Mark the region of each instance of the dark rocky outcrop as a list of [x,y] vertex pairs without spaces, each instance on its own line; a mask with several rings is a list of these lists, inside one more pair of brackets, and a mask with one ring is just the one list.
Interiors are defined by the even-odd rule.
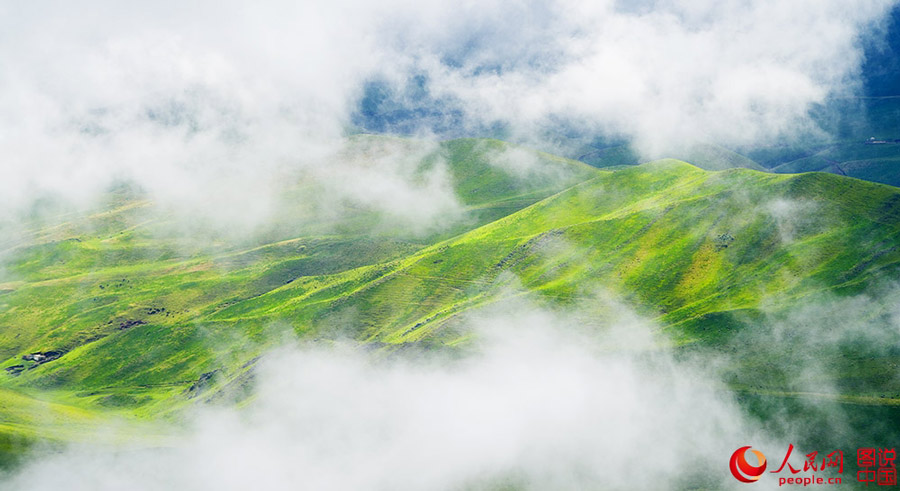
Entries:
[[117,329],[120,330],[125,330],[131,328],[135,326],[142,325],[146,324],[146,322],[142,320],[132,319],[121,321]]
[[714,242],[717,250],[721,250],[727,248],[734,242],[735,238],[728,233],[724,233],[715,237]]
[[27,354],[22,356],[22,359],[26,361],[33,361],[37,365],[49,362],[55,360],[59,358],[64,354],[62,351],[51,350],[44,352],[38,352]]
[[200,394],[214,382],[219,371],[218,369],[212,371],[203,373],[185,392],[189,398],[194,398]]

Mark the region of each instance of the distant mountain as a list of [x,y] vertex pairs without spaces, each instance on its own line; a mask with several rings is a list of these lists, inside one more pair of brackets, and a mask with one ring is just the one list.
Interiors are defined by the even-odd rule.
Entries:
[[886,34],[885,38],[869,41],[865,48],[865,60],[861,71],[864,78],[865,90],[865,96],[872,97],[900,96],[900,6],[896,6],[892,11],[886,23]]
[[832,135],[832,139],[784,144],[776,144],[743,150],[749,158],[776,172],[795,172],[822,171],[900,187],[900,6],[896,6],[885,24],[886,34],[869,39],[864,46],[865,61],[861,67],[862,91],[859,98],[834,100],[814,112],[814,117],[821,126]]

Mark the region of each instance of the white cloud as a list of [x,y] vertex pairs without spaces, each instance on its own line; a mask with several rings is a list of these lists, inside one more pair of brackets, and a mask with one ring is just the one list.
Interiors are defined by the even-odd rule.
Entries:
[[314,180],[321,184],[329,199],[343,201],[383,213],[385,222],[405,224],[413,233],[424,233],[438,230],[450,223],[455,222],[463,217],[463,209],[454,192],[451,178],[437,144],[427,140],[386,139],[359,137],[343,145],[335,152],[325,157],[315,165],[310,166],[306,179]]
[[530,137],[553,117],[571,118],[583,128],[633,137],[637,148],[657,155],[688,140],[710,140],[725,144],[750,144],[789,134],[814,131],[806,115],[811,105],[854,88],[861,55],[859,41],[881,19],[892,2],[803,1],[799,2],[666,0],[630,7],[614,1],[432,2],[361,2],[350,0],[322,3],[156,2],[142,7],[98,0],[86,3],[36,2],[5,4],[0,22],[0,58],[5,66],[0,78],[0,205],[7,211],[23,206],[39,193],[57,193],[84,202],[115,178],[137,179],[159,199],[181,209],[223,210],[250,223],[265,217],[268,193],[281,168],[317,164],[317,148],[341,138],[367,79],[378,76],[402,86],[412,73],[427,73],[431,91],[458,100],[468,122],[506,121],[519,136]]
[[[478,108],[474,112],[505,120],[526,131],[550,115],[568,116],[586,125],[636,139],[637,149],[654,155],[685,141],[707,140],[734,145],[752,144],[781,136],[814,131],[807,114],[812,104],[825,102],[826,96],[852,92],[862,55],[858,41],[883,17],[891,2],[818,2],[736,1],[716,2],[674,1],[648,2],[648,8],[625,13],[613,1],[553,3],[554,22],[536,28],[545,30],[547,45],[536,48],[543,63],[514,65],[500,71],[474,72],[475,65],[486,58],[499,65],[512,53],[487,45],[473,63],[460,69],[433,64],[445,91],[458,94]],[[537,36],[526,29],[520,40],[525,45]]]
[[520,301],[470,316],[469,323],[482,340],[463,358],[417,357],[374,358],[346,348],[284,348],[264,358],[258,372],[258,393],[246,410],[204,409],[195,415],[194,422],[166,448],[110,452],[87,446],[33,460],[10,480],[14,487],[27,485],[31,489],[198,489],[294,488],[313,489],[455,489],[507,482],[529,489],[582,489],[594,487],[669,488],[682,479],[704,479],[713,486],[730,483],[726,456],[749,438],[761,445],[767,440],[749,424],[717,384],[712,373],[689,362],[674,360],[667,352],[641,343],[629,350],[612,352],[607,348],[628,339],[653,337],[646,322],[626,310],[614,316],[619,324],[604,335],[585,329],[578,317],[541,310]]

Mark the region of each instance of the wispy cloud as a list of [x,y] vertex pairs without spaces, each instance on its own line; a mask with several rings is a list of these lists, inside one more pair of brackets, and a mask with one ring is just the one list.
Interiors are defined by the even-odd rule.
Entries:
[[652,326],[620,305],[612,316],[617,324],[584,328],[573,312],[554,312],[518,300],[470,315],[466,324],[480,339],[463,356],[416,356],[379,359],[348,348],[286,347],[264,358],[257,372],[257,395],[245,410],[206,408],[194,415],[194,423],[165,448],[115,451],[84,447],[41,457],[17,472],[10,482],[34,489],[173,489],[242,489],[248,487],[323,489],[452,489],[512,485],[525,489],[581,489],[599,486],[619,488],[670,488],[688,480],[716,486],[728,482],[726,455],[748,438],[765,442],[725,392],[720,392],[714,374],[698,364],[676,360],[667,352],[641,342],[621,352],[608,349],[626,339],[653,339]]
[[[175,203],[210,202],[209,209],[251,210],[261,208],[272,177],[284,166],[323,165],[315,159],[324,144],[339,140],[348,129],[368,81],[378,80],[407,94],[411,86],[452,109],[459,125],[504,126],[516,138],[533,139],[561,119],[585,131],[630,137],[644,154],[657,154],[697,139],[741,146],[791,134],[817,132],[807,116],[810,106],[855,89],[861,58],[860,40],[875,31],[893,1],[727,1],[569,2],[363,2],[343,0],[324,4],[201,2],[124,6],[114,2],[94,1],[76,6],[61,2],[33,2],[3,5],[0,92],[0,142],[4,150],[0,176],[0,202],[9,211],[43,193],[58,193],[84,201],[115,179],[136,179],[157,198]],[[434,120],[423,116],[420,128],[427,132]]]

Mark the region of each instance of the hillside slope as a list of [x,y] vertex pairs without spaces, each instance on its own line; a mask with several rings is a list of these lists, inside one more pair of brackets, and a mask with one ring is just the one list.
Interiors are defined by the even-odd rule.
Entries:
[[[667,151],[667,157],[674,158],[685,161],[706,170],[723,170],[733,168],[744,168],[758,170],[766,170],[761,165],[747,157],[717,145],[706,143],[698,143],[680,151]],[[578,151],[578,160],[585,162],[600,168],[613,167],[625,165],[636,165],[644,161],[626,144],[619,144],[615,145],[595,147],[587,144]]]
[[337,156],[348,169],[375,170],[415,181],[433,171],[447,181],[461,208],[436,226],[423,229],[387,210],[331,198],[333,182],[311,173],[297,175],[278,191],[280,208],[256,229],[235,233],[179,217],[149,200],[138,186],[125,182],[110,191],[105,200],[84,214],[70,214],[65,207],[46,202],[0,242],[0,367],[0,419],[9,423],[2,432],[7,443],[47,434],[43,424],[8,426],[36,408],[56,408],[45,417],[76,428],[82,426],[71,415],[90,415],[82,408],[124,416],[156,414],[190,401],[200,388],[207,389],[223,377],[206,377],[227,365],[229,377],[247,370],[240,367],[267,346],[270,329],[252,318],[237,328],[205,322],[214,313],[289,284],[322,286],[366,274],[434,243],[505,216],[597,174],[597,170],[584,164],[492,140],[465,139],[435,144],[375,135],[357,135],[351,138]]
[[[186,252],[174,246],[144,211],[152,204],[122,196],[111,210],[32,232],[32,241],[7,253],[13,280],[0,285],[0,366],[6,370],[0,382],[0,410],[11,414],[33,399],[66,405],[68,415],[85,411],[140,416],[160,415],[209,397],[240,397],[256,358],[290,331],[308,339],[352,338],[387,351],[399,346],[448,347],[465,343],[468,333],[459,328],[460,314],[511,295],[529,294],[536,302],[562,306],[603,290],[622,298],[653,319],[686,349],[730,350],[736,334],[751,330],[762,315],[787,309],[803,298],[829,292],[838,296],[861,292],[900,274],[900,189],[828,174],[779,175],[743,169],[709,172],[677,160],[658,161],[607,173],[573,162],[516,148],[513,160],[532,159],[526,167],[489,163],[486,156],[508,147],[498,141],[458,140],[441,144],[458,197],[473,215],[448,230],[423,236],[390,229],[367,229],[352,215],[329,235],[313,232],[289,237],[266,235],[252,243],[229,244]],[[900,401],[900,381],[882,376],[900,361],[900,354],[892,352],[866,358],[864,366],[851,365],[841,395]],[[772,363],[774,354],[741,357],[731,380],[735,388],[787,392],[784,370],[756,371],[742,377],[739,367]]]

